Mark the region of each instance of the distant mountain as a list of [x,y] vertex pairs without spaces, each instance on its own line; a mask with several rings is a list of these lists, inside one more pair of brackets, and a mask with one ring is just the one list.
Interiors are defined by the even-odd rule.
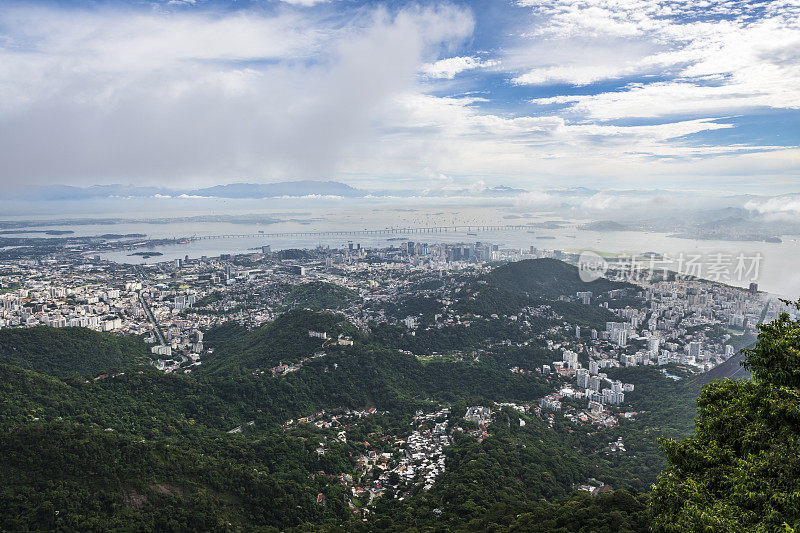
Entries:
[[17,190],[16,194],[11,193],[12,197],[20,199],[29,200],[62,201],[117,197],[150,197],[158,195],[170,195],[175,194],[173,190],[157,187],[146,187],[115,184],[111,185],[95,185],[87,187],[79,187],[63,185],[56,185],[38,186]]
[[60,201],[111,198],[145,198],[157,196],[177,197],[184,196],[242,199],[272,198],[286,196],[306,196],[313,195],[358,198],[370,195],[377,196],[410,197],[422,194],[435,197],[460,196],[516,196],[529,192],[522,188],[516,188],[502,185],[478,189],[468,188],[459,189],[439,188],[422,191],[418,189],[386,189],[366,191],[337,181],[313,180],[299,180],[268,183],[254,183],[242,182],[198,188],[172,188],[115,184],[80,187],[65,185],[34,186],[7,192],[7,196],[17,199],[30,200]]
[[58,185],[39,186],[22,189],[9,193],[11,197],[26,200],[60,201],[111,198],[169,196],[196,196],[226,198],[254,199],[287,196],[328,195],[348,197],[363,197],[365,192],[340,182],[328,181],[300,180],[262,184],[248,183],[237,183],[194,189],[178,189],[114,184],[110,185],[96,185],[85,187]]
[[520,188],[515,188],[501,185],[501,186],[486,188],[483,192],[497,194],[514,196],[528,192],[526,189]]
[[437,197],[467,196],[469,197],[494,196],[517,196],[528,192],[528,189],[510,187],[502,185],[497,186],[478,188],[472,188],[434,187],[422,190],[416,189],[384,189],[369,191],[372,196],[408,197],[418,196]]
[[360,190],[339,182],[329,181],[322,181],[302,180],[263,184],[239,183],[215,186],[195,190],[185,193],[191,195],[225,198],[265,198],[285,196],[330,195],[349,197],[361,197],[365,194]]
[[601,221],[597,221],[585,224],[579,228],[585,230],[598,231],[623,231],[627,229],[626,226],[614,221],[608,220]]

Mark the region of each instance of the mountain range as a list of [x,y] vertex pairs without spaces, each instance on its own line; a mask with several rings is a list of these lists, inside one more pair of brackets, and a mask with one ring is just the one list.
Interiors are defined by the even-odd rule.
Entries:
[[16,193],[16,198],[26,200],[46,200],[53,201],[95,199],[118,197],[201,197],[253,199],[289,196],[326,195],[349,197],[361,197],[365,195],[363,191],[339,182],[329,181],[301,180],[262,184],[248,183],[237,183],[200,188],[174,189],[170,188],[114,184],[110,185],[95,185],[84,187],[61,185],[38,186],[21,190]]

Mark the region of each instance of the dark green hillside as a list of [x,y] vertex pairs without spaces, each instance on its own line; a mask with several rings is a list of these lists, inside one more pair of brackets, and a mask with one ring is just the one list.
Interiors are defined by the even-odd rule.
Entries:
[[91,375],[134,367],[145,362],[149,351],[147,345],[139,339],[129,336],[120,336],[93,331],[85,328],[53,328],[41,326],[33,328],[0,330],[0,364],[8,364],[18,366],[54,376]]
[[[777,320],[760,326],[758,340],[753,348],[744,350],[743,366],[752,373],[749,379],[715,381],[704,386],[697,403],[696,435],[682,440],[669,440],[661,443],[669,465],[660,474],[651,494],[651,525],[655,531],[796,531],[800,526],[800,506],[798,502],[798,487],[800,483],[800,363],[800,322],[782,312]],[[800,310],[800,301],[794,305]]]
[[358,300],[358,294],[349,289],[333,283],[323,282],[315,281],[317,282],[304,283],[293,286],[286,297],[285,306],[289,308],[304,308],[318,311],[344,309],[354,302]]
[[248,330],[246,327],[234,321],[228,321],[212,328],[205,333],[204,338],[204,344],[209,347],[214,349],[218,348],[227,342],[247,334]]
[[[379,501],[377,511],[385,516],[374,521],[377,530],[406,531],[422,524],[435,524],[443,531],[578,531],[583,527],[585,531],[646,531],[646,509],[643,503],[625,491],[616,498],[605,497],[599,500],[573,493],[573,484],[585,482],[587,477],[603,478],[608,466],[597,458],[583,454],[536,417],[523,415],[505,408],[488,429],[490,436],[480,443],[473,437],[460,433],[455,433],[455,442],[447,452],[447,466],[443,475],[428,492],[421,492],[409,502]],[[586,507],[613,512],[614,516],[591,516]],[[534,526],[543,520],[548,520],[549,527]],[[520,426],[520,418],[526,423]]]
[[707,372],[699,376],[699,383],[704,385],[712,382],[716,380],[731,379],[748,379],[751,375],[749,370],[741,365],[744,358],[744,353],[739,353],[726,361]]
[[556,298],[563,295],[572,296],[579,291],[592,291],[595,295],[615,289],[628,289],[639,291],[639,287],[626,283],[613,281],[603,278],[588,283],[581,280],[576,266],[555,259],[544,258],[525,260],[506,264],[495,269],[487,276],[489,282],[500,289],[518,293],[523,293],[533,297]]
[[310,331],[325,332],[334,340],[341,334],[360,337],[359,331],[345,320],[343,316],[330,313],[321,313],[300,309],[296,309],[280,315],[273,321],[261,327],[248,332],[232,324],[224,325],[210,333],[215,352],[204,361],[202,368],[203,372],[222,373],[253,371],[257,369],[268,369],[281,363],[291,363],[322,349],[323,339],[308,336]]
[[[609,307],[624,307],[618,299],[602,298],[602,294],[615,289],[628,289],[630,294],[622,299],[627,304],[639,305],[642,300],[629,296],[640,290],[637,286],[601,278],[590,283],[586,283],[580,280],[577,267],[561,261],[546,258],[520,261],[499,266],[478,281],[470,284],[454,295],[458,312],[484,316],[493,314],[504,315],[517,314],[525,308],[547,305],[566,320],[578,325],[595,328],[604,327],[605,322],[615,320],[613,313],[597,305],[601,300],[609,302]],[[592,291],[596,297],[591,305],[557,300],[561,296],[573,296],[580,291]]]
[[[607,368],[609,377],[633,384],[618,412],[630,412],[608,427],[571,421],[561,415],[585,408],[587,401],[562,397],[562,412],[535,409],[536,400],[559,389],[561,381],[548,374],[511,372],[512,365],[529,370],[553,360],[554,352],[537,333],[559,321],[550,312],[599,320],[607,309],[516,293],[528,305],[549,305],[546,316],[531,315],[530,325],[500,317],[469,318],[470,325],[418,328],[413,336],[408,329],[385,323],[364,334],[339,315],[294,309],[255,331],[229,322],[208,332],[207,342],[216,348],[191,374],[163,374],[146,365],[101,379],[50,375],[0,362],[0,531],[50,530],[201,531],[471,531],[641,532],[651,527],[665,531],[786,531],[799,529],[800,429],[800,323],[783,314],[777,322],[762,327],[756,347],[745,352],[751,379],[706,384],[695,406],[703,376],[674,381],[652,366]],[[439,440],[445,432],[453,441],[430,455],[431,462],[442,459],[445,467],[426,490],[395,467],[364,469],[384,453],[397,459],[416,452],[406,445],[425,433]],[[10,352],[54,355],[53,345],[69,336],[115,342],[120,338],[88,332],[38,328]],[[468,406],[491,405],[493,417],[481,428],[463,418]],[[614,492],[593,497],[574,491],[593,477]],[[309,330],[352,336],[352,347],[308,336]],[[433,345],[455,350],[446,356],[418,358],[395,348],[429,353]],[[285,375],[271,376],[270,365],[302,360],[300,368]],[[492,402],[531,403],[525,413]],[[408,464],[421,467],[427,458],[412,457]],[[675,438],[663,444],[666,458],[656,448],[663,437]],[[698,407],[697,433],[688,436]],[[100,343],[80,344],[90,355]],[[478,301],[469,283],[464,298]],[[371,509],[363,521],[357,509],[366,505]],[[621,437],[626,450],[609,447]],[[435,420],[427,415],[449,405]],[[494,285],[475,281],[477,291]],[[303,359],[322,350],[325,356]]]
[[[0,448],[3,452],[0,462],[0,529],[6,531],[40,530],[95,531],[120,530],[155,531],[223,531],[334,520],[339,523],[348,519],[348,511],[340,494],[342,489],[299,473],[312,472],[331,464],[323,464],[310,445],[298,439],[278,435],[256,439],[231,436],[221,443],[212,440],[172,443],[147,441],[111,432],[63,422],[31,424],[0,433]],[[317,493],[326,493],[329,504],[323,507],[315,503]]]
[[[628,533],[649,531],[649,521],[647,513],[647,494],[638,494],[623,490],[619,490],[591,496],[584,492],[578,492],[567,499],[543,505],[530,512],[513,517],[505,516],[510,531],[523,531],[531,533]],[[484,520],[488,526],[490,520]]]

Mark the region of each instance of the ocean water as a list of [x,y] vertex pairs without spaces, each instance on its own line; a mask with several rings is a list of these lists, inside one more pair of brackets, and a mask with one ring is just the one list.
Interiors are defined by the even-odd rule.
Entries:
[[[506,248],[527,249],[531,247],[578,252],[589,250],[605,254],[640,255],[649,252],[665,254],[674,259],[672,267],[676,269],[679,258],[701,264],[702,276],[745,287],[754,279],[761,289],[788,298],[800,297],[800,243],[795,236],[785,236],[782,243],[682,239],[663,233],[648,233],[637,231],[602,232],[577,229],[577,225],[585,221],[565,219],[552,212],[515,209],[513,199],[431,198],[399,198],[351,199],[311,197],[255,200],[185,199],[121,199],[92,202],[47,202],[7,205],[0,204],[4,220],[46,220],[100,218],[131,219],[125,222],[109,224],[56,224],[45,228],[71,230],[77,235],[142,233],[151,238],[178,238],[238,234],[258,234],[252,237],[204,240],[138,249],[157,251],[164,255],[147,259],[122,251],[100,254],[104,259],[135,264],[165,261],[186,257],[217,256],[222,253],[244,253],[268,244],[274,250],[322,246],[345,247],[350,241],[366,247],[383,247],[398,243],[400,238],[422,242],[488,242]],[[473,225],[495,225],[541,223],[548,221],[562,221],[566,227],[555,229],[535,228],[505,231],[450,232],[446,233],[301,236],[269,237],[268,233],[346,231]],[[144,220],[204,216],[241,216],[245,215],[277,220],[273,223],[262,221],[176,221],[168,223],[151,223]],[[735,271],[740,257],[750,271]]]

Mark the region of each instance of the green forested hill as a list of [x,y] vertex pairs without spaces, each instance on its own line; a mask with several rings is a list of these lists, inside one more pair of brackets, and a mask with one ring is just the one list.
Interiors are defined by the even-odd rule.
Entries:
[[[558,300],[559,296],[573,296],[580,291],[592,291],[596,297],[613,289],[627,289],[632,294],[640,289],[634,285],[600,278],[589,283],[581,281],[576,266],[558,260],[545,258],[525,260],[506,264],[496,268],[476,282],[470,284],[455,295],[455,306],[460,312],[484,316],[495,314],[518,314],[524,307],[547,305],[566,320],[583,327],[599,328],[604,326],[605,322],[615,320],[614,314],[607,309],[600,307],[594,303],[590,305]],[[629,296],[625,298],[630,302],[640,301]],[[608,303],[613,304],[617,300],[612,300]]]
[[[637,415],[613,428],[591,427],[589,432],[561,417],[497,407],[481,441],[475,438],[475,425],[462,419],[467,406],[506,402],[531,402],[554,390],[555,382],[544,375],[511,373],[508,365],[548,360],[536,344],[520,351],[510,348],[461,361],[435,358],[424,361],[388,347],[385,337],[361,333],[337,315],[296,310],[253,332],[225,324],[212,333],[218,361],[203,372],[164,375],[147,366],[99,380],[48,375],[14,365],[0,364],[0,530],[90,530],[480,531],[645,531],[650,526],[647,504],[661,529],[681,531],[708,524],[755,527],[766,511],[771,526],[792,515],[795,474],[797,361],[783,362],[779,354],[796,349],[797,324],[784,321],[748,360],[756,377],[733,384],[715,384],[704,389],[696,438],[667,445],[668,466],[654,494],[645,494],[664,462],[656,448],[660,436],[681,438],[688,434],[698,387],[697,379],[675,382],[648,367],[613,369],[612,376],[637,385],[625,398]],[[395,450],[390,443],[407,437],[416,412],[446,403],[451,406],[450,427],[463,427],[444,450],[446,469],[429,490],[405,487],[405,499],[379,498],[365,523],[348,508],[343,476],[354,476],[353,489],[371,480],[357,469],[357,459],[372,451]],[[325,356],[305,361],[300,369],[282,377],[252,372],[265,364],[320,349],[322,341],[308,336],[308,329],[353,335],[354,346],[325,345]],[[361,412],[330,431],[295,421],[310,414],[349,409]],[[615,493],[592,498],[572,491],[592,476],[613,486]],[[607,444],[624,436],[627,454],[610,453]],[[45,344],[61,330],[43,329],[34,338]],[[363,410],[374,407],[379,411],[362,417]],[[339,430],[347,430],[347,439],[335,437]],[[29,352],[39,351],[31,340]]]
[[0,364],[14,365],[55,376],[90,375],[133,367],[144,363],[149,350],[146,344],[137,338],[129,336],[121,336],[98,332],[83,328],[53,328],[41,326],[32,328],[10,329],[0,329]]
[[[0,474],[3,480],[0,490],[0,529],[7,531],[52,530],[226,531],[298,524],[309,520],[321,525],[327,520],[346,521],[349,514],[337,487],[307,477],[306,472],[313,472],[327,466],[305,441],[276,434],[258,439],[230,436],[221,440],[208,437],[178,442],[152,441],[64,421],[32,423],[0,432]],[[331,504],[323,507],[316,504],[315,497],[320,492],[326,493]]]
[[563,295],[573,295],[579,291],[592,291],[595,295],[615,289],[629,289],[639,291],[639,288],[633,285],[601,278],[588,283],[581,280],[576,266],[554,259],[542,258],[525,260],[506,264],[494,269],[486,278],[497,288],[508,291],[525,293],[530,296],[535,297],[556,298]]
[[281,363],[292,363],[321,349],[324,341],[319,338],[309,336],[309,330],[327,333],[334,340],[341,334],[358,337],[360,333],[339,314],[315,312],[304,309],[296,309],[282,314],[273,321],[249,332],[233,324],[226,324],[211,331],[209,336],[216,352],[203,362],[203,372],[220,373],[243,372],[259,369],[268,369]]
[[346,308],[359,298],[357,293],[349,289],[333,283],[316,281],[316,282],[305,283],[293,285],[285,299],[285,305],[290,308],[304,308],[319,311],[329,309],[333,310]]
[[[5,481],[0,489],[0,530],[63,529],[229,530],[271,526],[284,529],[310,522],[319,527],[326,523],[347,525],[346,530],[362,525],[351,521],[341,485],[332,476],[352,471],[354,458],[367,452],[360,443],[327,443],[324,457],[314,452],[321,438],[296,438],[283,435],[281,423],[321,409],[378,407],[399,418],[389,426],[403,432],[409,415],[432,398],[476,402],[515,398],[532,400],[548,387],[534,378],[503,372],[483,372],[473,366],[454,363],[422,364],[414,357],[359,341],[355,346],[334,348],[323,358],[306,363],[300,371],[278,378],[247,373],[163,374],[148,368],[101,380],[59,379],[14,366],[0,365],[0,450],[0,477]],[[257,331],[244,345],[254,350],[307,339],[308,321],[329,321],[331,327],[341,324],[336,316],[293,312],[279,323],[296,326],[297,339],[290,338],[284,329]],[[554,494],[568,494],[570,481],[558,470],[566,461],[560,458],[552,475],[563,481]],[[240,425],[248,428],[240,435],[229,435],[227,431]],[[326,506],[316,504],[317,494],[325,494]],[[546,438],[555,447],[556,436]]]

